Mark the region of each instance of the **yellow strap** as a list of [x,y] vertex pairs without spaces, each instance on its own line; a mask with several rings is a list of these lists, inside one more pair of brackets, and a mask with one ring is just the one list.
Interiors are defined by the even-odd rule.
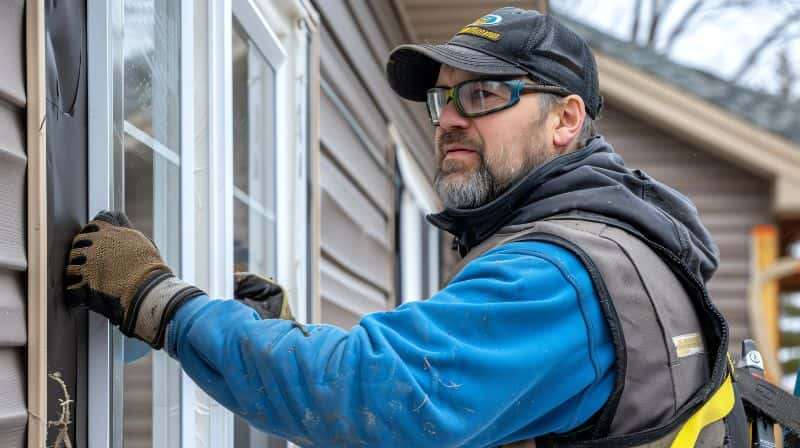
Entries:
[[683,448],[694,447],[697,439],[702,429],[728,415],[732,409],[735,401],[730,373],[721,386],[707,402],[696,412],[688,419],[679,432],[671,445],[671,448]]

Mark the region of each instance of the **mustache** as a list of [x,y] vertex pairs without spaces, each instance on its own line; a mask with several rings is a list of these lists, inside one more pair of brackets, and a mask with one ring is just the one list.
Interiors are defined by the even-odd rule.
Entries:
[[461,144],[475,150],[479,155],[483,155],[483,146],[482,142],[471,139],[464,130],[458,129],[454,129],[449,131],[443,132],[439,135],[436,142],[436,146],[439,153],[439,158],[443,158],[444,155],[441,150],[445,145],[452,144]]

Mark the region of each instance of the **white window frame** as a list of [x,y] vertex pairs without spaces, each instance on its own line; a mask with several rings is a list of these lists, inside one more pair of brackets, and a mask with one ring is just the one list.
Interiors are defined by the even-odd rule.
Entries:
[[[232,15],[241,26],[243,32],[274,72],[274,87],[275,101],[272,105],[275,135],[274,146],[275,163],[273,172],[265,173],[269,179],[274,175],[275,200],[274,204],[276,216],[272,217],[275,223],[275,247],[259,247],[258,250],[275,250],[275,275],[277,280],[283,284],[287,284],[291,264],[288,256],[291,246],[287,243],[291,234],[291,218],[288,197],[291,192],[287,191],[287,153],[292,152],[288,144],[287,117],[283,110],[287,102],[288,90],[292,87],[287,83],[288,65],[288,53],[264,16],[260,7],[251,0],[232,0]],[[250,214],[257,205],[252,203],[240,190],[235,188],[234,193],[240,201],[246,205]],[[258,244],[264,240],[260,235],[255,235],[251,233],[248,237],[249,245]],[[250,429],[252,438],[256,434]],[[247,148],[248,158],[251,148]],[[234,243],[231,237],[230,244]]]
[[[229,298],[233,296],[232,272],[233,268],[233,167],[232,130],[231,11],[231,0],[208,0],[207,8],[208,46],[208,149],[205,164],[208,168],[208,217],[209,237],[206,248],[208,268],[208,295],[214,298]],[[233,446],[233,414],[214,400],[209,398],[208,447],[229,448]],[[184,395],[183,415],[191,422],[183,427],[182,447],[196,447],[197,430],[194,409],[200,405],[197,394],[202,393],[186,375],[183,384],[191,383],[193,393]],[[194,214],[194,200],[191,209],[185,212]],[[194,141],[186,143],[191,144],[194,152]],[[191,136],[195,136],[193,128]]]
[[[195,281],[195,169],[193,60],[194,12],[199,8],[208,7],[208,159],[203,161],[208,168],[208,247],[208,293],[213,298],[233,297],[233,207],[234,199],[232,131],[232,19],[235,15],[253,41],[276,70],[276,210],[288,211],[277,215],[277,278],[289,287],[296,318],[304,321],[308,315],[306,296],[307,250],[308,241],[306,196],[309,176],[306,169],[311,131],[308,122],[311,113],[308,108],[310,92],[308,81],[311,76],[307,55],[289,55],[261,11],[253,0],[207,0],[206,6],[193,0],[181,0],[181,132],[180,136],[181,210],[181,276],[189,282]],[[113,123],[114,116],[121,117],[123,64],[121,40],[113,38],[123,33],[123,0],[88,0],[88,79],[93,88],[89,92],[89,215],[111,207],[123,200],[110,187],[123,168],[117,155],[124,150],[113,132],[126,126],[125,122]],[[102,316],[90,312],[89,344],[88,441],[88,447],[122,447],[122,420],[113,421],[113,403],[121,400],[121,378],[112,378],[112,367],[123,365],[122,354],[112,354],[113,338],[121,338]],[[311,51],[308,45],[316,19],[308,4],[296,0],[285,13],[293,27],[284,39],[294,51]],[[196,385],[183,372],[181,382],[181,447],[196,447]],[[233,414],[211,399],[208,446],[228,448],[233,446]]]
[[[427,235],[428,240],[425,245],[426,250],[422,250],[422,226],[427,225],[420,218],[425,215],[438,212],[442,207],[429,181],[415,160],[394,124],[390,122],[388,130],[393,143],[404,188],[401,198],[400,240],[401,244],[401,301],[405,302],[425,299],[439,290],[439,252],[440,236],[438,231],[432,230]],[[423,289],[422,273],[419,268],[423,263],[423,257],[427,258],[428,272],[428,290]]]
[[311,263],[309,250],[313,237],[309,232],[309,220],[312,215],[308,208],[313,205],[308,203],[310,186],[318,182],[317,176],[312,173],[313,148],[316,144],[315,119],[316,98],[310,81],[318,76],[318,52],[314,44],[318,39],[318,15],[308,0],[245,0],[238,3],[242,7],[245,3],[261,12],[258,20],[270,30],[270,40],[285,50],[286,59],[276,74],[277,95],[276,178],[277,187],[276,210],[286,211],[277,215],[277,278],[288,291],[294,316],[301,321],[310,321],[311,314],[309,294],[312,289],[309,284],[308,270]]
[[[88,91],[89,113],[88,128],[89,191],[88,212],[91,217],[100,210],[110,208],[119,200],[111,189],[115,171],[119,170],[114,161],[114,153],[122,149],[116,147],[113,135],[113,113],[115,106],[113,91],[115,76],[121,76],[121,67],[112,65],[115,53],[120,51],[110,37],[122,28],[121,13],[113,2],[102,0],[89,0],[87,6],[87,49],[90,56],[88,60],[88,83],[94,87]],[[112,368],[114,361],[111,351],[112,341],[111,326],[105,318],[90,312],[88,336],[88,383],[92,385],[88,390],[88,445],[92,447],[119,446],[117,441],[112,440],[111,408],[112,404]],[[121,102],[119,94],[116,99]]]
[[[192,51],[184,51],[186,42],[193,42],[193,1],[183,1],[181,5],[181,59],[180,156],[126,121],[122,115],[122,84],[124,65],[122,58],[122,42],[114,37],[122,35],[124,9],[122,0],[89,0],[87,7],[87,31],[89,59],[88,77],[93,88],[89,92],[89,216],[103,209],[118,208],[121,202],[120,187],[113,184],[124,168],[121,163],[122,143],[114,134],[115,129],[124,129],[125,133],[148,146],[152,151],[179,166],[181,178],[180,243],[181,276],[188,281],[194,280],[194,243],[193,120]],[[122,400],[122,377],[111,377],[116,369],[122,369],[122,353],[114,353],[113,348],[123,338],[119,332],[113,331],[108,321],[98,314],[90,313],[88,373],[90,387],[88,393],[88,447],[122,447],[122,412],[114,413],[114,403]],[[181,434],[182,446],[194,446],[194,412],[189,412],[195,384],[182,372],[181,377]],[[166,421],[169,410],[153,401],[154,441],[159,439],[159,422]],[[169,359],[164,351],[153,353],[154,370],[165,370]],[[155,373],[153,389],[164,386],[159,375]]]

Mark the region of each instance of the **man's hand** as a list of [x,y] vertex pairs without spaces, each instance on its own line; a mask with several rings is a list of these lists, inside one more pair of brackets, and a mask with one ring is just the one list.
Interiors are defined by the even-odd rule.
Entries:
[[119,326],[123,334],[141,339],[157,349],[163,346],[167,325],[180,305],[204,292],[190,284],[177,278],[163,260],[157,248],[145,235],[134,229],[124,213],[103,211],[87,224],[73,240],[69,263],[66,268],[67,299],[74,305],[85,305],[90,309],[105,316],[114,324]]
[[288,304],[288,297],[283,287],[272,279],[248,272],[236,272],[234,276],[235,287],[234,298],[253,308],[259,315],[263,319],[283,319],[295,321]]

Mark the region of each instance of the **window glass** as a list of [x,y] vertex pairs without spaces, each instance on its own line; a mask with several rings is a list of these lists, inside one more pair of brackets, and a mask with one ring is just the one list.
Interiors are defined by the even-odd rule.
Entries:
[[[276,199],[275,166],[275,70],[251,40],[241,25],[234,19],[232,42],[233,105],[234,193],[234,270],[247,271],[269,276],[275,276],[276,264],[276,226],[275,203]],[[268,448],[286,447],[284,441],[250,428],[245,421],[237,417],[234,426],[234,443],[237,448],[255,447]]]
[[276,250],[275,189],[275,71],[255,46],[238,23],[234,21],[232,41],[233,81],[233,136],[234,158],[234,257],[235,269],[239,271],[246,270],[264,275],[274,275]]
[[[114,121],[122,121],[124,156],[124,208],[134,225],[156,243],[169,267],[180,273],[180,95],[180,2],[168,0],[124,0],[123,71],[123,115]],[[126,339],[113,349],[123,351],[124,367],[113,375],[123,377],[122,403],[116,403],[113,410],[116,415],[122,413],[122,446],[127,448],[146,447],[180,447],[180,367],[162,351],[155,352],[138,340]]]

